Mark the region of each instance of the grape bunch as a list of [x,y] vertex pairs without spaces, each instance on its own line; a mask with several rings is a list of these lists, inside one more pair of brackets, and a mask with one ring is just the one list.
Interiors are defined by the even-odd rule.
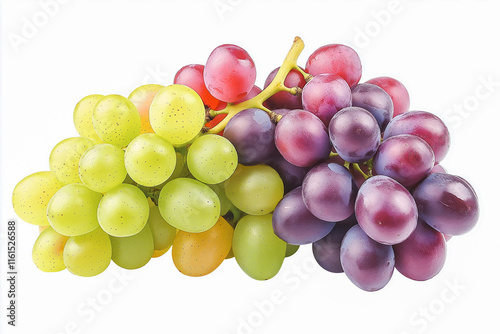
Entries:
[[49,159],[50,170],[31,174],[19,182],[13,192],[13,208],[22,220],[39,226],[40,233],[33,247],[33,261],[41,271],[54,272],[66,269],[76,275],[89,277],[100,274],[113,262],[124,269],[137,269],[171,249],[173,263],[180,272],[189,276],[203,276],[212,272],[225,260],[233,257],[247,275],[258,280],[270,279],[278,273],[286,257],[294,254],[301,245],[312,244],[312,252],[319,265],[329,272],[344,272],[355,285],[366,291],[380,290],[389,282],[395,269],[412,280],[427,280],[436,275],[444,265],[447,239],[470,231],[478,221],[478,199],[471,185],[462,178],[447,173],[440,164],[451,145],[447,126],[436,116],[426,111],[409,111],[409,94],[401,82],[389,77],[379,77],[360,83],[362,68],[360,58],[354,50],[346,45],[332,44],[321,47],[311,54],[303,68],[296,62],[305,45],[297,36],[283,63],[269,74],[262,89],[255,85],[256,67],[248,52],[236,45],[226,44],[215,48],[204,65],[192,64],[182,67],[168,86],[148,84],[138,87],[126,97],[119,95],[88,95],[78,102],[73,113],[74,124],[79,136],[64,139],[52,149]]

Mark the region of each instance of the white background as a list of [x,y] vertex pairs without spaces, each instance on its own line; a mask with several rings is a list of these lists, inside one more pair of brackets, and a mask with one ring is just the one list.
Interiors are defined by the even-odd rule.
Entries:
[[[495,1],[396,1],[396,7],[385,1],[261,1],[239,0],[177,1],[61,1],[46,21],[48,4],[56,0],[12,1],[1,2],[1,191],[1,217],[2,235],[0,333],[17,333],[218,333],[423,333],[499,333],[499,267],[498,164],[500,83],[499,6]],[[258,72],[257,84],[261,86],[269,72],[280,64],[296,35],[301,36],[307,45],[298,62],[302,65],[316,48],[329,43],[344,43],[356,48],[363,62],[363,81],[385,74],[400,79],[410,91],[411,108],[431,111],[442,117],[449,126],[452,138],[451,149],[443,164],[451,173],[463,176],[475,187],[481,202],[481,217],[476,229],[464,236],[454,238],[449,242],[447,264],[438,276],[427,282],[409,281],[396,272],[387,287],[377,293],[366,293],[355,287],[345,276],[327,273],[313,263],[310,246],[304,246],[294,257],[286,259],[280,274],[266,282],[254,281],[244,274],[233,259],[225,262],[214,273],[202,278],[188,278],[174,268],[169,253],[136,271],[123,271],[113,264],[102,274],[93,278],[79,278],[66,271],[50,274],[39,271],[31,261],[31,248],[37,236],[37,228],[19,220],[18,251],[18,327],[6,326],[5,235],[7,219],[16,218],[10,203],[12,190],[19,180],[31,173],[48,169],[48,157],[53,146],[62,139],[77,135],[72,122],[73,107],[83,97],[93,93],[127,95],[136,87],[144,83],[170,84],[178,68],[191,63],[204,63],[212,49],[223,43],[233,43],[244,47],[254,59]],[[36,30],[25,28],[31,24],[37,25]]]

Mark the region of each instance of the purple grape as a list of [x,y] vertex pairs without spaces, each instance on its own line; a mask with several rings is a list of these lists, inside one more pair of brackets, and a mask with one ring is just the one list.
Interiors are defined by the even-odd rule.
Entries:
[[349,86],[343,78],[334,74],[321,74],[316,76],[306,84],[302,92],[302,100],[303,108],[319,117],[327,127],[334,114],[343,108],[352,106],[351,93]]
[[313,243],[312,246],[313,254],[318,264],[325,270],[336,273],[341,273],[344,271],[340,262],[340,253],[341,243],[348,230],[356,224],[354,216],[353,214],[352,216],[345,220],[346,221],[336,223],[335,226],[330,233],[323,238]]
[[416,187],[413,193],[418,209],[419,218],[440,232],[454,236],[463,234],[469,231],[476,225],[479,215],[479,208],[477,195],[471,185],[461,177],[453,175],[441,173],[432,173]]
[[437,164],[431,169],[430,173],[447,173],[446,169],[439,164]]
[[253,108],[244,110],[235,115],[228,123],[225,128],[223,135],[233,144],[238,154],[238,162],[244,165],[253,165],[265,163],[277,152],[274,142],[274,137],[276,125],[271,120],[268,114],[264,110]]
[[355,204],[355,212],[357,221],[363,230],[374,240],[380,243],[390,245],[397,244],[407,239],[414,230],[417,224],[417,207],[413,198],[406,188],[393,179],[386,176],[378,175],[370,178],[363,183],[359,190]]
[[450,143],[450,134],[444,122],[438,117],[429,112],[421,111],[410,111],[397,116],[390,122],[385,131],[384,135],[384,139],[402,134],[409,134],[417,136],[426,141],[431,147],[434,153],[436,163],[439,163],[446,155],[449,149]]
[[383,245],[373,240],[363,231],[359,225],[355,225],[347,232],[342,241],[340,251],[340,259],[342,267],[348,278],[358,287],[366,291],[376,291],[382,289],[390,280],[394,270],[395,260],[393,248],[387,245]]
[[373,115],[366,110],[358,107],[349,107],[341,110],[334,115],[329,124],[329,134],[331,142],[341,158],[348,162],[355,163],[364,162],[372,158],[379,146],[380,142],[380,129],[376,120]]
[[398,271],[405,276],[411,279],[419,281],[427,280],[437,275],[444,265],[446,256],[446,242],[443,234],[437,231],[421,220],[419,219],[415,230],[406,240],[399,244],[393,246],[395,257],[395,266]]
[[322,161],[327,159],[331,150],[327,129],[320,119],[311,113],[303,110],[292,110],[282,117],[276,126],[275,137],[275,144],[282,156],[289,162],[294,165],[301,167],[311,167]]
[[388,176],[394,179],[403,185],[409,187],[414,185],[426,177],[430,172],[434,165],[434,155],[430,146],[422,139],[416,136],[410,135],[400,135],[386,139],[382,142],[373,160],[373,170],[374,174]]
[[289,244],[298,245],[308,244],[316,241],[326,236],[332,229],[335,225],[335,223],[324,221],[316,217],[309,212],[303,202],[302,197],[302,187],[298,187],[287,194],[278,204],[273,214],[272,221],[274,231],[277,236]]
[[393,103],[391,97],[383,89],[376,85],[367,83],[355,85],[352,89],[352,105],[354,106],[363,108],[369,111],[374,116],[378,123],[383,133],[387,125],[393,117],[394,109]]
[[311,169],[307,174],[303,182],[302,193],[304,204],[313,215],[323,220],[334,222],[342,221],[351,216],[354,211],[354,202],[358,190],[352,176],[346,168],[340,165],[333,163],[321,163]]
[[278,152],[272,159],[267,162],[267,164],[277,171],[283,181],[285,194],[301,185],[304,178],[310,168],[300,167],[294,165],[285,160]]
[[[283,91],[275,94],[269,98],[266,102],[270,107],[272,109],[284,108],[291,109],[302,109],[302,103],[301,94],[293,95],[288,92]],[[284,81],[284,85],[291,88],[296,87],[303,88],[306,83],[304,76],[296,69],[292,69],[286,77]],[[268,76],[266,80],[264,85],[264,89],[267,88],[275,77],[280,68],[280,66],[271,72]]]

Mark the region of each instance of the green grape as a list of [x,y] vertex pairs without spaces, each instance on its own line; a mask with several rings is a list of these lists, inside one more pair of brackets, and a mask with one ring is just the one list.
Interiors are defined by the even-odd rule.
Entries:
[[76,183],[81,182],[79,177],[78,168],[79,162],[81,157],[86,150],[95,145],[95,142],[88,138],[80,137],[72,137],[64,140],[58,143],[53,149],[50,155],[49,160],[50,168],[52,172],[57,178],[61,182],[65,184]]
[[48,171],[43,172],[38,172],[30,175],[21,180],[16,186],[13,191],[12,199],[13,207],[17,215],[23,220],[31,224],[43,226],[50,224],[47,218],[47,206],[51,198],[59,189],[63,187],[62,183],[58,181],[54,174]]
[[206,185],[196,180],[187,178],[177,178],[167,183],[162,189],[159,197],[158,204],[162,217],[171,225],[178,229],[186,232],[197,233],[205,231],[214,226],[220,215],[220,202],[215,192]]
[[143,229],[147,222],[149,214],[149,203],[143,192],[133,185],[127,184],[121,184],[105,194],[99,204],[97,215],[99,223],[102,229],[111,236],[120,237],[126,237],[134,235],[138,233]]
[[161,215],[158,206],[150,207],[150,211],[148,220],[148,224],[151,230],[153,238],[155,250],[168,250],[172,245],[177,232],[177,229],[166,222]]
[[49,202],[47,209],[47,214],[50,225],[55,231],[63,235],[70,236],[75,236],[88,233],[99,227],[97,216],[97,209],[103,194],[91,190],[84,185],[79,183],[75,183],[64,186],[56,192]]
[[214,134],[209,134],[198,137],[189,148],[187,156],[187,162],[190,173],[197,179],[203,183],[212,184],[220,183],[228,179],[234,172],[238,164],[238,158],[236,150],[230,141],[224,137]]
[[221,184],[208,184],[208,185],[217,195],[219,199],[221,208],[220,211],[220,215],[223,216],[227,214],[230,209],[232,205],[232,204],[226,196],[223,183],[219,183]]
[[239,165],[234,173],[225,183],[225,191],[228,198],[235,206],[247,214],[256,215],[261,215],[269,213],[273,211],[278,203],[282,198],[284,194],[284,185],[278,173],[272,168],[266,165],[247,166]]
[[284,260],[286,252],[286,242],[275,235],[272,225],[272,214],[257,216],[248,215],[243,217],[236,226],[233,238],[233,253],[238,264],[246,274],[255,279],[260,280],[265,280],[274,277],[280,269]]
[[147,264],[152,257],[154,250],[154,245],[153,238],[150,227],[146,224],[140,232],[132,236],[124,237],[116,237],[110,236],[112,247],[112,260],[119,266],[125,269],[137,269]]
[[78,236],[70,237],[66,243],[63,253],[64,264],[71,273],[80,276],[89,277],[97,275],[103,272],[110,265],[112,254],[112,248],[110,238],[100,227],[91,232]]
[[290,257],[291,256],[297,252],[300,246],[298,245],[287,244],[286,251],[286,257]]
[[202,100],[194,90],[186,86],[177,84],[173,84],[165,87],[159,91],[152,101],[149,111],[150,122],[153,129],[156,133],[166,139],[175,146],[182,146],[188,143],[197,136],[203,127],[205,122],[205,107]]
[[132,140],[126,149],[124,158],[126,170],[132,179],[141,185],[151,187],[156,186],[166,181],[172,174],[176,165],[176,153],[172,145],[162,137],[153,133],[147,133],[139,136]]
[[32,258],[35,265],[41,270],[45,272],[56,272],[66,269],[63,258],[63,251],[66,243],[69,237],[59,234],[50,227],[46,227],[40,234],[34,244],[32,252]]
[[128,98],[136,107],[139,113],[141,121],[141,126],[140,133],[153,133],[149,120],[149,109],[152,101],[155,96],[164,86],[159,85],[155,84],[147,84],[139,87],[132,91],[128,97]]
[[94,110],[93,117],[93,125],[98,135],[104,142],[115,145],[119,147],[125,147],[136,137],[140,134],[141,122],[139,114],[136,107],[131,101],[124,97],[119,95],[107,95],[98,102]]
[[168,181],[181,177],[185,177],[189,176],[189,171],[187,167],[187,157],[186,159],[187,153],[187,148],[184,146],[180,147],[175,147],[176,155],[176,165],[172,174],[169,178]]
[[94,95],[90,95],[86,97],[79,101],[74,110],[73,117],[74,124],[76,129],[80,136],[89,138],[99,143],[103,142],[102,141],[97,134],[94,128],[92,119],[94,111],[96,104],[105,96],[96,94]]
[[231,203],[229,210],[224,217],[229,224],[230,224],[234,229],[237,223],[245,214]]
[[92,190],[97,192],[106,193],[122,183],[125,179],[127,175],[124,160],[124,151],[118,147],[110,144],[98,144],[87,150],[82,156],[79,163],[79,175],[82,183]]

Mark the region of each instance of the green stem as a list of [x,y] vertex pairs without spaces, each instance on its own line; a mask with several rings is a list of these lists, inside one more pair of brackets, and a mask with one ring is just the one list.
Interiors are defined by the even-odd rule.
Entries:
[[297,68],[297,60],[305,45],[300,37],[295,37],[293,44],[277,74],[270,84],[260,93],[256,96],[246,101],[236,104],[229,104],[222,110],[216,113],[227,113],[228,115],[221,122],[211,129],[205,132],[215,134],[223,130],[231,118],[239,112],[246,109],[253,108],[259,108],[267,112],[273,121],[279,121],[281,116],[268,109],[263,107],[263,103],[272,96],[281,91],[292,91],[298,94],[298,90],[294,88],[289,88],[284,85],[284,81],[289,72],[293,69]]
[[369,178],[370,176],[364,173],[360,167],[358,163],[353,163],[353,168],[357,171],[362,174],[365,179],[365,180]]

